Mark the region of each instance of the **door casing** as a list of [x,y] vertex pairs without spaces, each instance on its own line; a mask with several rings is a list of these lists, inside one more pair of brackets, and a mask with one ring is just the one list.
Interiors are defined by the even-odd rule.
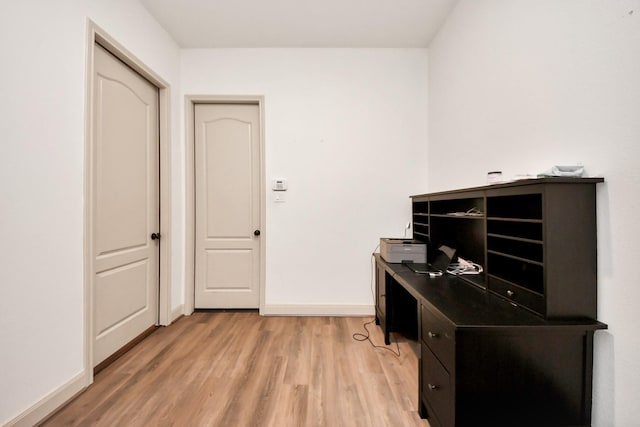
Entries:
[[170,107],[169,100],[170,88],[169,84],[91,20],[87,20],[85,126],[84,187],[84,353],[84,372],[87,386],[93,382],[93,324],[94,308],[93,281],[94,275],[91,251],[94,239],[93,232],[93,181],[92,159],[94,154],[93,128],[94,122],[93,102],[94,86],[94,53],[96,42],[156,86],[159,90],[160,180],[160,232],[162,237],[159,264],[159,325],[167,325],[171,323],[171,291],[170,272],[172,245],[171,232],[171,177],[170,173],[171,159],[171,150],[169,121]]
[[194,158],[195,142],[194,127],[195,123],[194,110],[196,104],[249,104],[258,105],[260,124],[260,150],[260,204],[260,262],[259,287],[260,291],[259,312],[263,312],[265,304],[265,275],[266,241],[267,236],[266,229],[265,175],[264,158],[264,95],[185,95],[185,113],[186,145],[185,149],[186,159],[186,191],[185,195],[186,203],[186,236],[185,249],[186,253],[185,278],[185,301],[184,310],[185,314],[191,314],[194,310],[195,256],[195,166]]

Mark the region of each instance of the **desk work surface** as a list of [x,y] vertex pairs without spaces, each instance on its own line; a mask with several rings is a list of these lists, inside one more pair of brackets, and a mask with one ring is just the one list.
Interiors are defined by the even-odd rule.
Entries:
[[445,274],[439,277],[430,277],[424,274],[413,273],[406,265],[386,262],[377,254],[375,254],[377,263],[383,266],[393,279],[411,294],[417,300],[430,305],[451,321],[459,330],[469,328],[475,329],[490,328],[494,330],[501,327],[508,328],[539,327],[560,328],[567,328],[576,327],[582,329],[606,329],[606,325],[593,319],[575,319],[547,320],[467,282],[461,278],[450,274]]

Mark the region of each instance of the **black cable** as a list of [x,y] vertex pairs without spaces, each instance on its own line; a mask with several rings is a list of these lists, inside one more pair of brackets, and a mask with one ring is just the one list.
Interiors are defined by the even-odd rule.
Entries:
[[[366,335],[362,333],[357,332],[352,335],[352,339],[360,342],[367,341],[375,348],[383,349],[388,351],[398,358],[400,357],[400,351],[398,342],[396,340],[396,345],[397,351],[386,347],[374,344],[370,337],[370,332],[366,326],[370,324],[375,323],[375,317],[373,321],[363,323],[363,326],[366,332]],[[374,307],[376,300],[374,287],[375,267],[375,253],[379,246],[378,244],[373,251],[371,257],[371,273],[370,288],[373,300]]]
[[370,324],[375,323],[375,319],[364,323],[363,326],[366,332],[366,335],[358,332],[353,334],[352,337],[354,340],[362,342],[367,340],[372,346],[372,347],[386,350],[392,353],[395,357],[400,358],[401,353],[400,352],[398,341],[395,342],[396,346],[396,351],[388,347],[374,344],[370,337],[370,332],[366,326]]

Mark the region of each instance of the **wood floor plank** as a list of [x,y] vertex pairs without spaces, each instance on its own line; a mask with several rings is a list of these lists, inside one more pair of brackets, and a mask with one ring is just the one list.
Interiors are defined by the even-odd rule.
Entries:
[[[42,424],[47,427],[66,426],[310,426],[430,426],[417,415],[418,393],[416,344],[401,337],[391,336],[399,341],[400,356],[353,339],[353,333],[364,332],[363,324],[372,319],[337,317],[262,317],[254,312],[196,312],[165,328],[159,329],[96,376],[94,384],[73,401]],[[369,324],[370,337],[378,346],[384,342],[380,327]]]

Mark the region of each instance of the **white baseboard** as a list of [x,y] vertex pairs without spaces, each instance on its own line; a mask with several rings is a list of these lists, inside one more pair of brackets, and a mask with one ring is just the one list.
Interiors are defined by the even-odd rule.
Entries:
[[172,323],[178,318],[184,314],[184,304],[180,304],[180,305],[173,309],[170,314],[170,323]]
[[266,304],[260,311],[260,315],[271,316],[334,316],[338,317],[355,316],[372,316],[376,313],[373,305],[337,305],[293,304]]
[[81,392],[88,386],[86,372],[81,372],[66,383],[62,385],[45,396],[22,413],[6,423],[4,427],[31,427],[42,421]]

